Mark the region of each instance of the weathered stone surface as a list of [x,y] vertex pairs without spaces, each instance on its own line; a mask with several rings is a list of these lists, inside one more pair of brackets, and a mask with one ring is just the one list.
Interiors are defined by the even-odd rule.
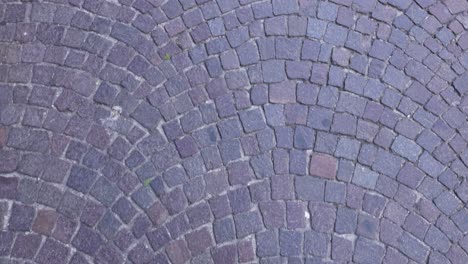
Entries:
[[18,1],[4,0],[0,6],[0,231],[0,263],[204,263],[412,263],[468,263],[468,211],[464,206],[468,199],[468,107],[468,21],[466,0],[270,0],[120,0],[116,1],[76,0]]

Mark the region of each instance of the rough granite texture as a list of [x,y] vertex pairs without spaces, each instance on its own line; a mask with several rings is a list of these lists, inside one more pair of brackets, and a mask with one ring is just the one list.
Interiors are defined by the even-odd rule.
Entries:
[[0,263],[77,264],[96,263],[223,264],[246,263],[276,264],[349,263],[377,264],[468,263],[468,122],[468,1],[462,0],[24,0],[0,0]]

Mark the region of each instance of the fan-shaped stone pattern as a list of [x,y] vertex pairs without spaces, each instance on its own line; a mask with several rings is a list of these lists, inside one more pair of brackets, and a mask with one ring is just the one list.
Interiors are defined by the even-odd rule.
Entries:
[[44,1],[8,1],[0,4],[0,260],[17,263],[339,263],[468,263],[467,216],[467,129],[466,86],[468,63],[468,5],[465,1],[349,0],[312,1],[304,0],[131,0],[97,1],[92,0]]

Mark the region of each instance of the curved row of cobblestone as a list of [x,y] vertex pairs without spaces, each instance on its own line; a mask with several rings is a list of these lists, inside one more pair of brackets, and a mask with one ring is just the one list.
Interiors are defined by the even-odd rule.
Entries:
[[389,263],[468,263],[468,212],[464,205],[468,200],[467,102],[468,78],[468,2],[461,0],[278,0],[266,1],[244,0],[54,0],[46,1],[2,1],[0,11],[0,260],[9,263]]

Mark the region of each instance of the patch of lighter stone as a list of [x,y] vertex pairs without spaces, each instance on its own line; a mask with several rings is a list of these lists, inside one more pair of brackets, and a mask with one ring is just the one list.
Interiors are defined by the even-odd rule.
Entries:
[[112,109],[110,119],[115,120],[119,119],[118,118],[121,114],[123,110],[121,106],[113,106]]
[[122,107],[120,106],[113,106],[110,112],[110,116],[100,119],[103,125],[111,129],[116,128],[118,119],[120,118],[122,111]]
[[6,230],[6,229],[8,226],[8,219],[10,219],[12,209],[12,203],[11,201],[7,201],[6,204],[6,214],[2,216],[0,216],[0,223],[4,224],[2,225],[4,226],[0,225],[0,230]]
[[350,241],[354,242],[357,238],[358,237],[354,234],[334,234],[337,236]]
[[105,0],[108,2],[113,3],[117,5],[121,6],[121,3],[117,0]]

